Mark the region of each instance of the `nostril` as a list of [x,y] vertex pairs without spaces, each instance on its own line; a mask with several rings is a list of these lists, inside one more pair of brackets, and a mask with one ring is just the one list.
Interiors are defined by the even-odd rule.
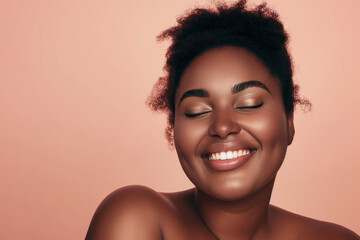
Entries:
[[211,136],[223,138],[226,138],[228,135],[235,134],[239,133],[241,129],[240,125],[236,122],[228,118],[225,118],[221,120],[217,120],[213,122],[209,129],[209,135]]

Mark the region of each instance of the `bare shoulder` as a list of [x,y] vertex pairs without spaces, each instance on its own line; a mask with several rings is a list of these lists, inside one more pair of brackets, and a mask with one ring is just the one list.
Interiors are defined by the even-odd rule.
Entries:
[[340,225],[328,222],[322,221],[317,220],[296,214],[282,209],[271,205],[270,214],[274,221],[274,228],[279,230],[283,236],[279,239],[310,239],[322,240],[320,239],[329,240],[360,240],[360,238],[357,234],[350,230]]
[[100,240],[137,239],[151,240],[156,239],[162,239],[162,235],[160,226],[162,205],[167,204],[162,195],[149,188],[142,186],[126,186],[115,191],[105,198],[99,206],[94,215],[89,228],[86,238],[86,240]]

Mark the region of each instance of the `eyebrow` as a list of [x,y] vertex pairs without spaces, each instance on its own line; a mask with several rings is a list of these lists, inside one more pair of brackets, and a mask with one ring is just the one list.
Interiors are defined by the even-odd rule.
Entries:
[[[270,90],[262,83],[258,81],[252,80],[250,81],[248,81],[237,84],[232,87],[231,90],[232,93],[235,94],[248,88],[253,87],[258,87],[262,88],[271,94]],[[189,97],[198,97],[202,98],[209,97],[209,93],[207,90],[203,89],[191,89],[193,90],[186,91],[181,97],[179,101],[178,106],[179,106],[181,102],[185,99]]]
[[179,104],[177,105],[181,105],[180,104],[185,98],[194,96],[197,97],[203,98],[205,97],[209,97],[209,95],[208,91],[207,91],[203,89],[191,89],[193,90],[186,91],[182,96],[179,101]]
[[271,94],[272,94],[270,90],[262,83],[258,81],[252,80],[251,81],[243,82],[235,85],[231,88],[231,92],[234,94],[244,90],[251,87],[259,87],[264,89]]

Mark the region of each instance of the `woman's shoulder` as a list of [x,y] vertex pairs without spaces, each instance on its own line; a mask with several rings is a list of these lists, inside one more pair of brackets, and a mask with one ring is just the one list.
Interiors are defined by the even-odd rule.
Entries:
[[87,240],[104,239],[160,239],[162,235],[160,227],[162,209],[166,208],[169,204],[168,197],[147,187],[138,185],[134,185],[121,188],[113,192],[106,197],[99,206],[94,215],[89,228],[86,238]]
[[298,236],[298,239],[314,239],[319,240],[323,239],[330,240],[336,240],[340,239],[345,240],[359,240],[360,238],[357,234],[346,228],[337,224],[332,223],[318,220],[296,214],[274,206],[270,206],[270,214],[273,218],[274,228],[278,230],[279,234],[283,235],[281,239],[292,239],[293,236]]

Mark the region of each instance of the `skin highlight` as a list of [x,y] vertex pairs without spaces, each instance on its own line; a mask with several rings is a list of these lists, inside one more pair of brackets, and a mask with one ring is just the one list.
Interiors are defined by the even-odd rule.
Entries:
[[[185,71],[177,91],[178,95],[190,88],[203,88],[209,92],[209,98],[201,98],[193,97],[183,101],[175,111],[175,117],[174,140],[179,159],[184,171],[197,188],[196,192],[196,203],[204,220],[215,235],[225,239],[238,236],[251,237],[266,228],[267,212],[273,184],[277,172],[284,158],[287,146],[291,142],[294,131],[287,128],[293,128],[292,116],[287,117],[283,108],[281,92],[278,82],[268,71],[254,55],[243,49],[225,47],[208,51],[193,61]],[[249,148],[255,152],[238,167],[227,171],[216,171],[206,164],[207,160],[203,155],[209,151],[225,151],[234,149]],[[259,87],[251,87],[234,94],[231,90],[236,84],[249,81],[254,79],[261,82],[271,92]],[[189,118],[184,114],[196,105],[206,106],[208,112],[196,118]],[[239,107],[249,107],[262,103],[260,107],[254,109],[250,108],[239,109]],[[225,229],[226,234],[217,229]]]
[[[174,140],[180,162],[185,173],[196,187],[182,192],[168,193],[159,193],[142,186],[129,186],[118,190],[109,195],[100,205],[95,213],[85,240],[133,240],[137,239],[152,240],[181,240],[185,239],[204,240],[232,240],[236,239],[255,240],[286,240],[321,239],[332,240],[338,239],[351,240],[360,239],[358,235],[338,225],[312,219],[294,214],[271,205],[269,203],[276,175],[284,159],[287,147],[291,143],[294,136],[293,117],[285,112],[282,101],[281,89],[277,78],[271,75],[268,70],[255,55],[244,49],[231,47],[222,47],[207,51],[195,59],[185,71],[176,94],[177,106],[175,116]],[[224,170],[207,162],[223,160],[209,160],[207,156],[212,152],[220,152],[229,150],[252,149],[250,154],[240,157],[239,164],[237,158],[230,159],[230,168]],[[208,96],[188,96],[179,104],[182,95],[192,89],[204,89]],[[249,81],[258,81],[262,83],[245,88],[240,91],[233,91],[234,87]],[[188,117],[185,113],[200,114]],[[232,160],[237,163],[231,166]]]
[[320,221],[295,214],[271,205],[270,200],[277,173],[284,160],[288,146],[292,143],[295,133],[293,118],[294,106],[298,104],[311,105],[308,101],[298,96],[298,86],[293,82],[291,57],[287,49],[288,36],[276,12],[267,7],[265,3],[249,9],[246,0],[240,0],[232,5],[219,4],[213,9],[195,9],[178,19],[178,24],[164,31],[158,37],[159,41],[171,38],[172,42],[166,54],[165,76],[159,79],[147,103],[153,110],[166,112],[168,119],[166,137],[175,147],[182,167],[186,175],[194,183],[194,188],[179,192],[162,193],[143,186],[129,186],[118,189],[105,198],[96,211],[91,221],[85,240],[233,240],[237,239],[248,240],[360,240],[359,235],[337,224]]
[[[256,57],[245,50],[230,47],[226,47],[208,51],[194,60],[184,73],[177,91],[180,94],[190,89],[203,88],[209,92],[210,98],[186,98],[175,111],[175,117],[174,140],[179,159],[184,171],[195,186],[213,196],[232,199],[235,193],[239,195],[251,193],[256,186],[264,185],[263,182],[268,182],[274,177],[284,158],[288,142],[292,137],[286,126],[293,127],[292,116],[287,117],[283,107],[280,89],[276,79],[272,77]],[[259,161],[247,161],[239,168],[233,171],[217,172],[207,167],[202,155],[211,151],[221,151],[233,150],[243,148],[249,148],[255,151],[251,157],[259,156]],[[259,87],[252,87],[233,95],[231,90],[233,86],[241,82],[245,82],[254,79],[269,87],[272,94]],[[187,117],[185,113],[199,106],[211,112],[203,114],[195,119]],[[263,106],[254,109],[250,108],[240,109],[240,107],[257,105],[262,102]],[[269,166],[269,159],[273,164]],[[212,146],[219,149],[213,150]],[[244,59],[242,55],[246,55]]]

